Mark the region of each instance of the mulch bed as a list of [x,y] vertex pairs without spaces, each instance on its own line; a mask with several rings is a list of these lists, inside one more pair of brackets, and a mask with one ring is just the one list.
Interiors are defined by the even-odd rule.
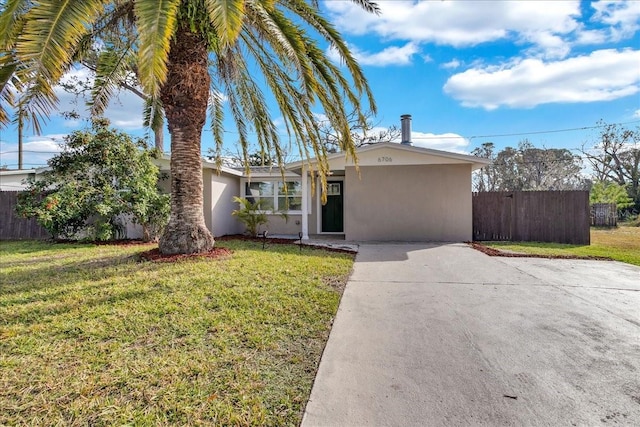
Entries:
[[[325,247],[326,246],[307,244],[306,243],[302,245],[302,250],[309,249],[315,249],[324,250],[330,252],[353,254],[357,253],[357,251],[348,249]],[[263,243],[264,239],[259,237],[253,237],[239,234],[237,235],[227,235],[216,238],[216,241],[235,240],[251,241],[259,243]],[[296,244],[300,239],[275,238],[267,237],[266,241],[266,245],[273,244]]]
[[[165,255],[161,254],[158,248],[147,251],[140,254],[140,259],[145,261],[160,262],[173,262],[185,259],[199,258],[220,259],[230,257],[234,252],[230,249],[216,246],[210,251],[205,253],[189,254]],[[102,242],[91,242],[98,245],[132,246],[139,245],[145,245],[151,243],[139,240],[128,239],[114,240]],[[237,240],[250,241],[262,244],[265,239],[258,237],[253,237],[240,234],[235,235],[227,235],[215,238],[216,242]],[[318,249],[332,252],[352,254],[358,252],[353,250],[303,244],[302,250],[309,249]],[[300,239],[276,238],[267,237],[266,242],[267,247],[272,244],[285,245],[293,245]],[[56,243],[78,243],[77,241],[65,240],[57,240]]]
[[[241,234],[235,235],[227,235],[215,238],[216,241],[241,240],[246,241],[251,241],[255,242],[262,243],[264,239],[260,237],[253,237]],[[275,238],[267,237],[266,242],[268,244],[292,244],[300,239]]]
[[471,247],[490,256],[524,258],[532,258],[555,259],[570,259],[593,260],[612,261],[612,259],[608,257],[590,256],[568,255],[551,255],[531,254],[508,252],[503,251],[490,247],[489,247],[477,242],[467,242]]

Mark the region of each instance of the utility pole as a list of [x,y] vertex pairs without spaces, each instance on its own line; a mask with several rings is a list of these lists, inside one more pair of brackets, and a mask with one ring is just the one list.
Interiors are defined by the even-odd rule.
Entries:
[[21,170],[23,169],[23,113],[20,107],[18,114],[18,169]]

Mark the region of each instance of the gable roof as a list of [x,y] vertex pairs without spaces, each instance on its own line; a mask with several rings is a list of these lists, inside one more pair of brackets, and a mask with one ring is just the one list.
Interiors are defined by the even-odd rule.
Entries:
[[[384,142],[357,148],[358,166],[413,165],[440,164],[468,164],[472,166],[472,170],[478,169],[491,163],[489,159],[475,156],[413,146],[406,144]],[[344,153],[337,153],[326,156],[331,170],[343,170],[347,166],[355,166],[355,162]],[[317,158],[309,161],[298,161],[286,165],[287,170],[299,170],[305,165],[317,165]]]

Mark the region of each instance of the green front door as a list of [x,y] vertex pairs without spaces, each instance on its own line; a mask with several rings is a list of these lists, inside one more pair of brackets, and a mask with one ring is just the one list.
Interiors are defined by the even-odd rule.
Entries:
[[327,203],[322,206],[322,232],[343,232],[343,181],[329,181],[327,184]]

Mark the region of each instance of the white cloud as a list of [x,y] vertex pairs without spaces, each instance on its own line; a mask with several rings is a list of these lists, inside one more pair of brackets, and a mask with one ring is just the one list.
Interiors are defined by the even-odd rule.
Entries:
[[638,67],[640,60],[640,51],[627,49],[620,51],[610,49],[595,51],[586,56],[580,56],[553,62],[545,62],[540,59],[529,59],[521,60],[499,66],[479,66],[451,76],[444,86],[444,91],[468,107],[481,107],[490,110],[503,106],[515,108],[528,108],[547,103],[575,103],[613,100],[635,94],[640,92],[640,73]]
[[550,32],[543,31],[541,32],[532,32],[523,34],[524,39],[534,44],[533,48],[529,49],[529,53],[535,56],[540,56],[549,59],[560,59],[565,57],[572,51],[569,43],[561,37]]
[[467,148],[469,145],[469,141],[465,138],[455,133],[451,133],[437,134],[412,131],[412,145],[417,147],[428,148],[459,153],[467,153]]
[[[48,134],[48,135],[28,137],[23,144],[23,159],[24,167],[29,168],[40,166],[46,166],[47,161],[62,150],[62,144],[65,134]],[[6,165],[13,169],[18,168],[18,144],[4,141],[0,141],[0,165]]]
[[[419,52],[418,46],[414,43],[409,42],[403,46],[391,46],[386,48],[379,52],[374,53],[363,51],[352,45],[348,46],[351,52],[360,65],[369,66],[407,65],[411,64],[413,56]],[[336,49],[330,48],[327,55],[335,62],[340,62],[340,57]],[[423,59],[426,61],[428,57]]]
[[[428,148],[465,154],[470,141],[457,133],[450,133],[436,134],[428,132],[412,131],[411,133],[412,145],[417,147]],[[379,132],[383,132],[387,130],[386,128],[377,127],[370,130],[369,134],[375,134]],[[395,142],[400,143],[401,138],[399,137],[390,142]]]
[[639,109],[635,111],[633,115],[634,118],[640,118],[640,109]]
[[591,5],[596,11],[592,18],[593,21],[608,25],[609,39],[612,41],[618,41],[624,38],[633,36],[640,28],[640,2],[636,0],[631,1],[609,0],[603,0],[591,3]]
[[442,64],[441,63],[441,68],[448,69],[454,69],[459,68],[462,64],[462,62],[457,59],[454,59],[450,61]]
[[351,2],[333,1],[326,1],[325,5],[333,16],[333,20],[342,31],[357,35],[365,35],[376,34],[385,40],[409,40],[415,43],[426,42],[457,47],[472,46],[487,42],[510,38],[536,46],[536,50],[544,51],[544,56],[555,57],[567,52],[568,48],[559,36],[566,35],[580,28],[577,19],[580,15],[580,4],[578,0],[553,2],[553,7],[541,7],[540,2],[528,1],[473,1],[463,2],[441,1],[420,1],[383,0],[378,2],[382,12],[380,16],[369,14]]

